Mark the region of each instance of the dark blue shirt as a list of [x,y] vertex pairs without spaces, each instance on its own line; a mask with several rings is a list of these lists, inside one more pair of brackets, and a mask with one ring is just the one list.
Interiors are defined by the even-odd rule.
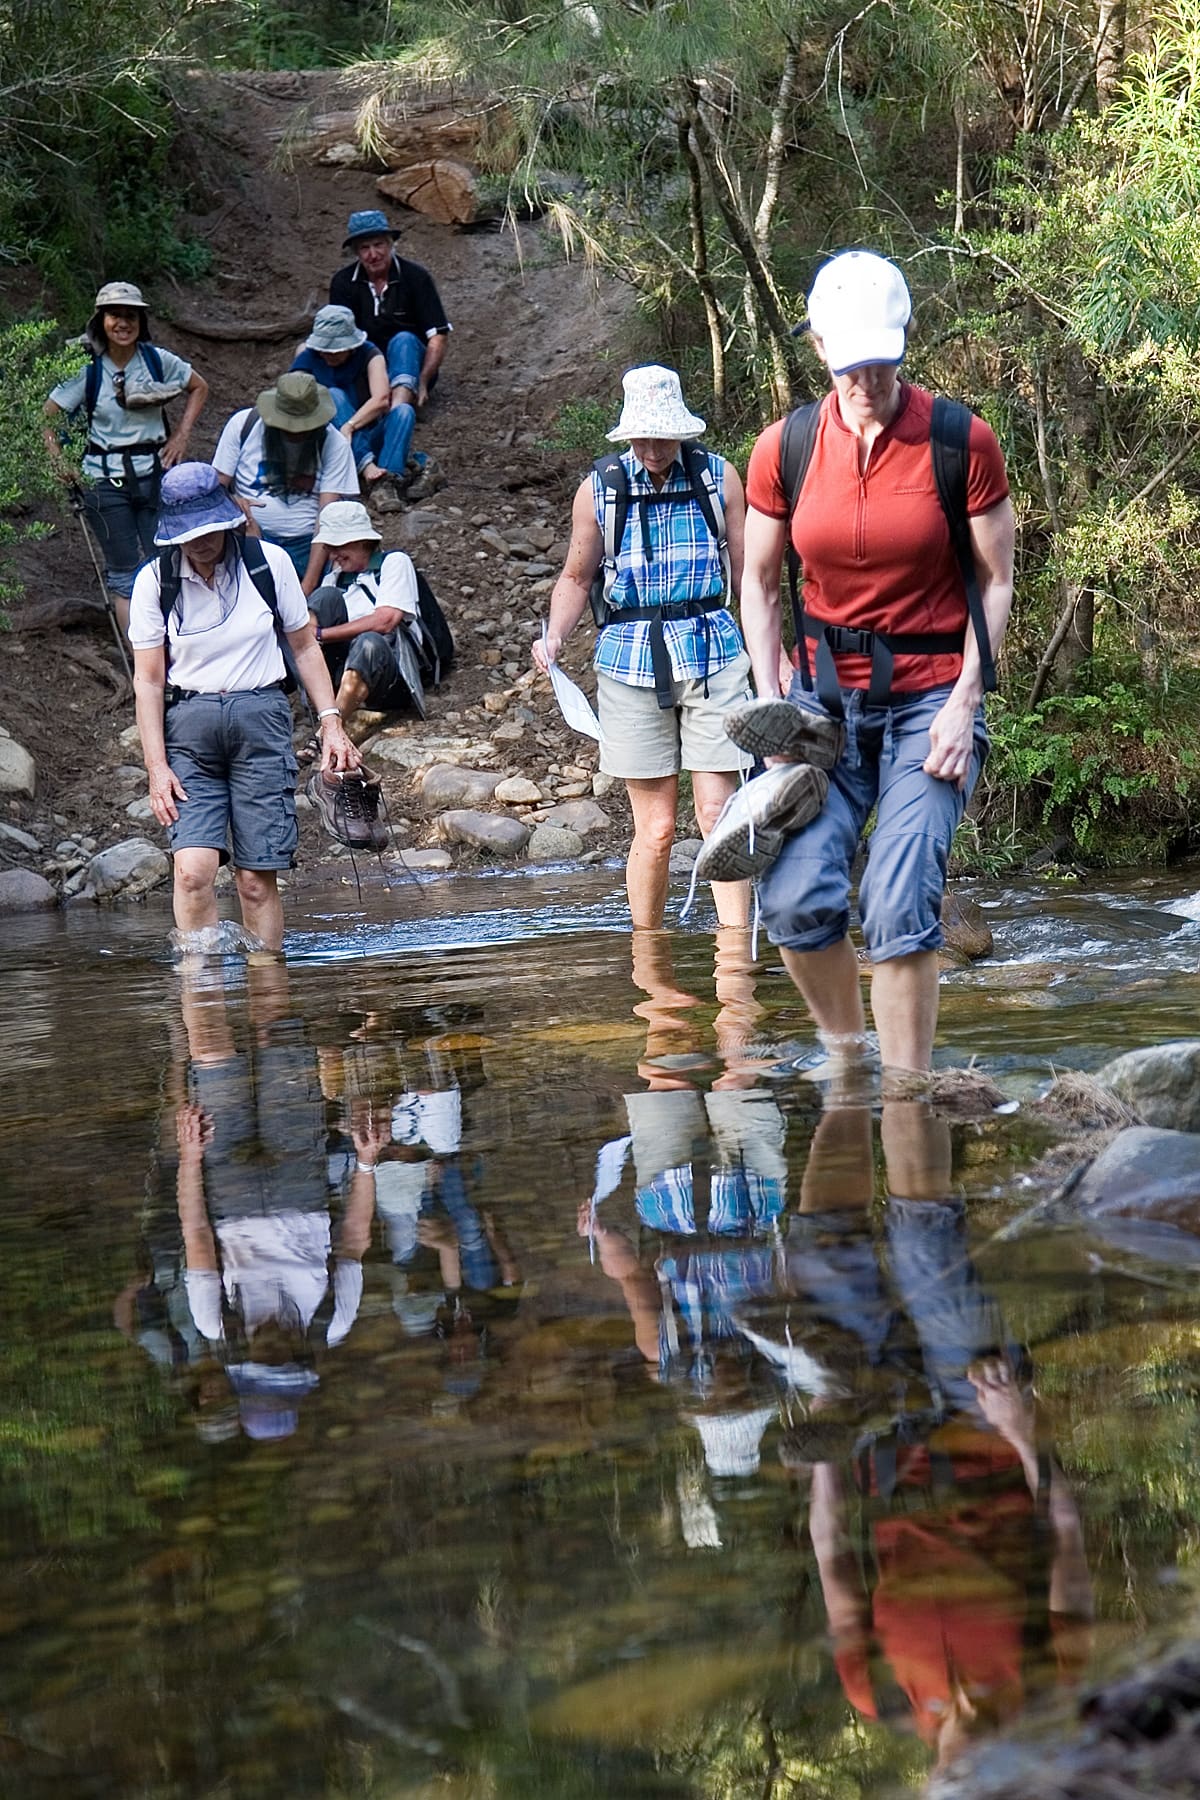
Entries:
[[328,363],[320,353],[308,348],[301,349],[290,368],[311,373],[318,382],[328,388],[342,390],[353,398],[357,410],[369,398],[369,383],[368,370],[371,362],[382,353],[376,345],[368,341],[353,351],[345,362],[335,367]]

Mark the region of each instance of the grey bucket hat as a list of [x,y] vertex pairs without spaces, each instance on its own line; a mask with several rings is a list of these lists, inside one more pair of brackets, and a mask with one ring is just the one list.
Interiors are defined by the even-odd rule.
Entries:
[[321,307],[315,315],[311,332],[305,341],[306,347],[319,354],[354,350],[366,342],[367,334],[358,327],[350,308],[332,304]]
[[279,376],[274,387],[260,392],[254,405],[266,426],[289,432],[301,433],[318,429],[328,424],[334,416],[336,407],[329,389],[318,383],[312,374],[304,371],[290,371]]
[[84,343],[93,354],[103,354],[107,348],[107,339],[103,324],[104,312],[113,308],[136,309],[139,314],[139,342],[149,341],[151,337],[147,305],[140,289],[135,284],[119,281],[111,281],[102,285],[95,296],[94,309],[83,334]]

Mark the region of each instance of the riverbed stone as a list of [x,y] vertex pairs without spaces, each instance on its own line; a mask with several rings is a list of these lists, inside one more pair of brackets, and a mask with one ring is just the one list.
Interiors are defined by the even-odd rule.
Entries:
[[1126,1053],[1097,1072],[1097,1080],[1133,1109],[1146,1125],[1186,1132],[1200,1132],[1200,1040],[1179,1040]]
[[971,962],[992,954],[994,946],[992,933],[981,907],[973,900],[948,889],[944,895],[941,918],[945,946]]
[[149,824],[156,822],[151,801],[149,795],[143,795],[128,804],[124,810],[127,816],[136,823]]
[[0,872],[0,915],[45,909],[57,905],[56,890],[45,877],[32,870],[12,869]]
[[170,861],[163,849],[144,838],[131,838],[111,847],[93,858],[88,868],[88,885],[97,900],[137,899],[166,880],[170,872]]
[[438,835],[446,842],[464,844],[508,858],[517,858],[524,852],[530,836],[529,828],[512,816],[491,814],[469,809],[455,809],[442,813],[437,820]]
[[0,821],[0,841],[33,854],[39,854],[43,848],[41,840],[31,833],[11,824]]
[[400,860],[405,867],[415,872],[443,872],[453,868],[453,858],[449,852],[440,848],[406,849],[400,852]]
[[439,811],[452,808],[477,808],[485,806],[491,801],[500,783],[499,773],[471,769],[451,764],[437,763],[427,769],[421,781],[421,798],[428,807]]
[[578,832],[583,837],[594,831],[608,828],[612,822],[609,814],[592,799],[579,798],[562,802],[549,809],[545,817],[546,823]]
[[33,800],[36,792],[36,766],[30,751],[5,732],[0,737],[0,794],[14,795]]
[[489,741],[459,736],[417,733],[380,734],[372,746],[372,758],[406,769],[417,769],[436,763],[451,764],[472,768],[494,761],[497,753],[495,748]]
[[543,823],[538,825],[531,836],[527,849],[528,860],[532,862],[553,862],[578,858],[584,850],[584,840],[577,832],[561,827]]
[[495,789],[494,798],[505,805],[536,805],[543,800],[542,790],[531,780],[523,776],[517,775],[505,779],[499,782]]
[[1200,1133],[1136,1126],[1120,1131],[1086,1171],[1069,1198],[1072,1208],[1086,1213],[1135,1215],[1149,1219],[1176,1218],[1182,1209],[1195,1217],[1200,1231]]
[[677,840],[672,846],[669,862],[669,871],[672,876],[689,877],[703,845],[703,840],[699,838]]

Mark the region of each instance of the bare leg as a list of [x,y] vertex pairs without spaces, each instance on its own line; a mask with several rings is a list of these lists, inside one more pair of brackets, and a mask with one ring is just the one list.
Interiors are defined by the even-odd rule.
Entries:
[[[695,813],[702,836],[707,837],[715,824],[725,803],[738,786],[738,776],[731,772],[693,771],[692,778]],[[750,921],[750,897],[749,882],[712,882],[711,887],[720,926],[745,927]]]
[[939,971],[936,951],[926,951],[876,964],[872,978],[871,1007],[879,1038],[881,1061],[884,1070],[928,1071],[931,1066],[933,1042],[937,1019]]
[[337,693],[336,700],[343,722],[347,722],[367,699],[369,694],[368,683],[357,673],[347,669],[343,674]]
[[235,875],[243,922],[247,931],[256,934],[269,950],[281,950],[283,938],[283,909],[278,890],[277,875],[274,870],[261,871],[237,869]]
[[220,860],[217,850],[198,848],[179,850],[174,856],[173,907],[176,926],[182,932],[196,931],[218,924],[218,913],[214,884]]
[[873,1196],[874,1176],[872,1153],[872,1113],[865,1107],[834,1107],[824,1112],[814,1134],[801,1185],[799,1209],[801,1213],[847,1211],[866,1211]]
[[806,1002],[823,1039],[861,1037],[865,1032],[865,1018],[857,959],[850,940],[845,938],[824,950],[804,953],[783,948],[781,954],[787,971]]
[[926,1102],[885,1100],[881,1121],[881,1138],[885,1159],[889,1194],[903,1198],[926,1201],[945,1201],[952,1194],[952,1146],[949,1121],[932,1113]]
[[656,930],[662,926],[669,880],[669,858],[674,839],[679,777],[671,775],[653,779],[629,779],[626,783],[634,818],[634,836],[627,861],[626,880],[633,927]]

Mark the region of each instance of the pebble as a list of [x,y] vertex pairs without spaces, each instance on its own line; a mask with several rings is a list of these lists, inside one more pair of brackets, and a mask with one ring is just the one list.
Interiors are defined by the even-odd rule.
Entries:
[[494,798],[506,805],[537,805],[544,799],[541,790],[535,783],[523,776],[518,775],[501,781],[495,788]]

